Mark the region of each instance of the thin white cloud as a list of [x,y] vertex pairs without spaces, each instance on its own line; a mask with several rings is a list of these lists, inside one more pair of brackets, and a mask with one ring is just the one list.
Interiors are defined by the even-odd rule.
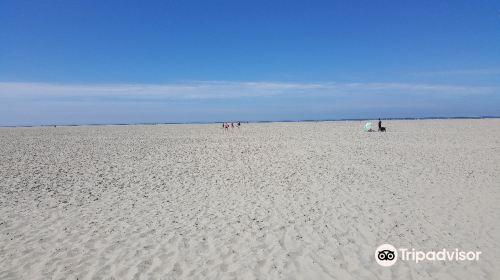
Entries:
[[77,84],[0,82],[0,125],[68,124],[110,123],[167,122],[213,121],[228,120],[284,120],[342,118],[360,118],[376,116],[408,117],[423,116],[465,116],[498,115],[500,88],[495,87],[413,83],[350,83],[328,82],[306,83],[218,81],[194,81],[193,82],[162,84]]
[[47,83],[13,82],[0,82],[0,97],[21,98],[48,98],[95,97],[155,99],[160,98],[177,100],[251,97],[327,95],[352,94],[369,94],[394,93],[403,95],[408,93],[437,94],[483,94],[500,93],[500,89],[496,87],[474,86],[465,86],[434,84],[390,83],[340,83],[336,82],[306,83],[264,82],[207,81],[197,81],[193,82],[165,84],[69,84]]

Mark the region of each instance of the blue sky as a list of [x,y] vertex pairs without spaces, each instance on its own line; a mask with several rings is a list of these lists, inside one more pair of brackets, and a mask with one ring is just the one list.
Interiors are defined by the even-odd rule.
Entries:
[[170,1],[0,1],[0,125],[169,122],[244,120],[277,120],[500,115],[500,2],[496,1]]

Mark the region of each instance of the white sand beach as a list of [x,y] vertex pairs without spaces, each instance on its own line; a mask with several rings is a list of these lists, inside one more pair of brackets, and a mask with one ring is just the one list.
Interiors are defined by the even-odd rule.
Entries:
[[[156,125],[0,128],[0,279],[500,279],[500,119],[385,121],[388,133],[365,133],[361,121],[245,124],[226,132],[217,124],[195,125]],[[445,249],[483,252],[479,261],[426,261],[418,263],[400,260],[392,267],[379,267],[374,258],[375,249],[383,243],[425,251]]]

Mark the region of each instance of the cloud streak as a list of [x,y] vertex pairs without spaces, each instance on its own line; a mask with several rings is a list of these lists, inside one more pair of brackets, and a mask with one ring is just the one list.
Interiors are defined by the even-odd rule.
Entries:
[[350,83],[328,82],[306,83],[218,81],[193,81],[193,82],[162,84],[72,84],[0,82],[0,125],[78,124],[95,123],[181,122],[232,120],[284,120],[381,117],[463,116],[480,115],[499,115],[500,99],[500,89],[496,87],[413,83]]
[[78,84],[34,83],[0,82],[0,99],[5,97],[24,99],[34,98],[38,99],[43,98],[53,99],[62,98],[100,98],[104,97],[113,99],[128,98],[139,98],[143,100],[156,99],[177,100],[208,99],[227,99],[249,97],[260,98],[264,97],[315,96],[331,96],[347,94],[380,94],[384,93],[409,94],[465,94],[491,94],[500,92],[499,87],[445,85],[439,84],[386,83],[340,83],[334,82],[312,83],[257,82],[209,81],[198,81],[194,82],[166,84],[96,84],[92,85]]

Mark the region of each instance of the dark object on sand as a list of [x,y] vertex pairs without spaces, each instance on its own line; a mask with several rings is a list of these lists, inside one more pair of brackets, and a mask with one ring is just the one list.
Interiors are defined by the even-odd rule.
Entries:
[[379,117],[378,126],[378,131],[381,132],[386,132],[386,128],[384,127],[382,127],[382,123]]

